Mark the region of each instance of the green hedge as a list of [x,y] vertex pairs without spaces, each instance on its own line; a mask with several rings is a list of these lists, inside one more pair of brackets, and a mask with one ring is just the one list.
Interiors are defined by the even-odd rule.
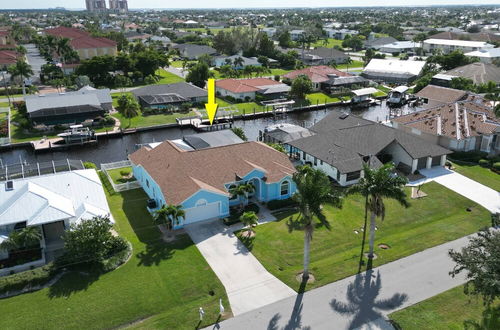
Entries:
[[291,198],[287,198],[289,199],[278,200],[274,200],[267,203],[267,207],[271,210],[281,209],[282,208],[289,207],[293,207],[297,205],[297,204],[298,203]]
[[490,161],[489,161],[485,159],[480,159],[479,162],[478,162],[481,167],[489,168],[491,166]]
[[489,155],[485,152],[475,151],[472,151],[468,152],[455,152],[449,156],[450,159],[455,160],[473,162],[477,163],[482,159],[486,158]]
[[0,293],[3,293],[11,291],[18,291],[23,289],[29,286],[34,286],[43,285],[50,281],[56,274],[56,269],[52,263],[50,263],[42,267],[34,268],[36,269],[26,271],[3,277],[0,277]]
[[258,205],[253,203],[249,203],[242,211],[239,208],[233,211],[228,218],[224,218],[223,220],[224,224],[229,225],[227,226],[240,222],[240,218],[243,213],[252,211],[254,211],[257,215],[260,209]]
[[496,162],[492,165],[492,169],[498,172],[500,172],[500,162]]

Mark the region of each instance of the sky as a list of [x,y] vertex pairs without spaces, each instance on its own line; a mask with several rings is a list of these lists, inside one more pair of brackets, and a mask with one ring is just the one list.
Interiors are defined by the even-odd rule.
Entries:
[[[334,0],[274,0],[272,3],[273,8],[282,7],[324,7],[353,6],[416,6],[439,5],[462,4],[495,4],[500,5],[500,0],[352,0],[348,1]],[[169,0],[128,0],[129,8],[243,8],[267,8],[271,6],[269,0],[244,0],[240,1],[230,0],[187,0],[178,2]],[[85,7],[85,0],[40,0],[36,1],[30,0],[0,0],[0,9],[23,9],[63,7],[73,9]],[[105,1],[109,4],[109,0]]]

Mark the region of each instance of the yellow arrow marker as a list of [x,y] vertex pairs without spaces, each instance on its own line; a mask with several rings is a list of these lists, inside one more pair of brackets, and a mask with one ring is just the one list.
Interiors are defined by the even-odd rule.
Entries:
[[215,101],[215,80],[213,79],[208,79],[207,85],[208,89],[208,103],[205,104],[206,109],[210,123],[210,125],[212,125],[217,111],[218,105]]

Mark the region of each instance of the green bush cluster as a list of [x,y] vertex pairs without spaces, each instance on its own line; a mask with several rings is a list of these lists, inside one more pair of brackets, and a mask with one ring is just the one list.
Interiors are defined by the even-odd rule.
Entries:
[[0,293],[3,293],[21,290],[27,287],[31,287],[46,284],[56,273],[56,269],[52,263],[45,265],[45,266],[3,277],[0,277]]
[[281,209],[282,208],[289,207],[293,207],[297,205],[297,202],[291,198],[287,198],[289,199],[275,200],[271,201],[267,203],[267,207],[271,210]]
[[91,162],[84,162],[83,164],[85,169],[93,169],[97,170],[97,168],[96,164],[95,164]]
[[481,167],[489,168],[491,166],[490,161],[489,161],[485,159],[480,159],[478,163]]
[[246,206],[245,206],[243,210],[239,208],[234,209],[233,213],[232,211],[229,217],[223,220],[224,224],[229,225],[227,226],[240,222],[240,218],[243,213],[246,212],[255,212],[257,215],[260,209],[258,205],[253,203],[250,203]]

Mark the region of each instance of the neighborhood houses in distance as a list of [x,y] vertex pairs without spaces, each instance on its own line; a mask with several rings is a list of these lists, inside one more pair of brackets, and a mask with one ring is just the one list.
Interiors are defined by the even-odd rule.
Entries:
[[74,0],[31,3],[4,0],[0,9],[0,296],[0,329],[335,329],[475,329],[496,330],[500,328],[500,99],[500,5],[488,0],[469,3],[435,0],[377,3],[355,0],[350,3],[221,3],[164,3],[160,1]]

